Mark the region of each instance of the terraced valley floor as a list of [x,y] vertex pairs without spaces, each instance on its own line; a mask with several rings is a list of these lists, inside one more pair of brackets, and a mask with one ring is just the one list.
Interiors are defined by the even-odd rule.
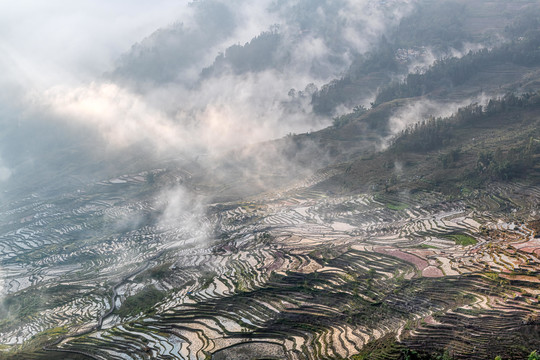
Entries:
[[[338,196],[315,190],[331,173],[319,173],[304,183],[230,203],[206,204],[198,211],[179,212],[168,222],[155,215],[163,212],[162,199],[151,190],[149,172],[89,184],[54,198],[36,194],[1,207],[0,264],[0,291],[5,297],[0,312],[0,358],[47,359],[51,358],[104,359],[358,359],[366,348],[376,349],[369,358],[396,359],[406,350],[439,352],[442,348],[457,359],[487,359],[503,353],[507,358],[523,358],[540,343],[539,319],[540,279],[540,225],[533,220],[539,211],[540,187],[526,184],[493,184],[488,189],[451,197],[436,193],[379,193]],[[173,178],[177,185],[184,180],[181,175]]]

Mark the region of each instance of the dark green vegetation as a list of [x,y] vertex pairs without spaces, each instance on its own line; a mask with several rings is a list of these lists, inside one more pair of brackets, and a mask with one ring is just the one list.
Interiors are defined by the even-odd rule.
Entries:
[[274,67],[276,62],[284,60],[277,58],[277,52],[282,40],[280,36],[277,32],[266,32],[254,38],[248,43],[242,46],[236,45],[227,48],[225,52],[217,57],[211,67],[203,69],[201,76],[207,77],[230,71],[239,74],[243,73],[260,71]]
[[477,241],[472,237],[468,235],[462,234],[450,234],[445,236],[455,241],[456,245],[460,245],[464,246],[473,245],[477,243]]
[[[366,189],[372,185],[383,191],[437,189],[450,193],[462,193],[494,181],[505,181],[516,179],[535,181],[540,177],[540,106],[536,101],[540,94],[527,94],[517,97],[510,94],[502,98],[490,100],[485,108],[476,104],[461,109],[454,115],[448,118],[431,118],[406,129],[394,139],[388,150],[358,159],[345,166],[345,171],[327,182],[330,186],[345,189]],[[362,177],[362,184],[356,180]],[[396,171],[396,163],[401,167]]]
[[429,2],[418,8],[409,16],[402,21],[392,35],[391,38],[396,45],[400,47],[408,47],[429,45],[441,48],[460,48],[463,41],[471,40],[471,34],[465,27],[471,16],[467,3],[459,2],[441,1],[443,2]]
[[376,105],[399,98],[405,98],[421,96],[446,86],[455,87],[461,85],[485,67],[500,65],[508,66],[511,64],[520,66],[531,67],[540,65],[540,31],[528,33],[522,40],[503,45],[492,50],[484,49],[475,53],[471,52],[459,59],[453,58],[438,61],[426,72],[422,74],[409,74],[404,82],[396,83],[382,89],[378,94],[373,105]]
[[412,350],[406,346],[397,342],[395,334],[389,334],[375,341],[368,343],[359,354],[351,356],[350,360],[374,360],[379,359],[414,360],[451,360],[454,358],[446,351],[439,353],[434,352],[432,353],[420,350]]
[[154,286],[149,286],[140,291],[136,295],[128,296],[117,311],[118,315],[124,317],[136,315],[140,313],[148,313],[152,311],[155,304],[161,301],[165,296],[164,292],[157,290]]
[[[411,14],[403,19],[398,27],[388,38],[384,38],[378,49],[356,59],[343,77],[330,82],[313,95],[312,102],[315,111],[322,114],[331,115],[341,103],[351,107],[356,105],[369,94],[376,93],[378,88],[383,87],[383,91],[378,94],[374,104],[378,104],[400,97],[420,96],[435,90],[464,83],[479,72],[495,71],[495,78],[484,78],[477,84],[485,90],[492,87],[491,81],[495,79],[494,89],[503,85],[508,74],[502,74],[499,69],[494,69],[498,63],[507,69],[511,69],[511,64],[530,66],[538,66],[538,55],[535,46],[538,37],[537,33],[539,14],[534,1],[521,0],[509,2],[469,1],[455,0],[453,1],[426,1]],[[425,74],[419,74],[414,71],[408,75],[409,66],[417,61],[419,56],[429,50],[440,60]],[[484,50],[467,54],[466,42],[479,42],[496,48],[492,51]],[[450,48],[465,52],[466,58],[462,61],[452,57]],[[413,50],[413,55],[400,60],[395,54],[404,49]],[[407,76],[407,81],[388,84],[396,73]],[[501,47],[497,38],[502,35],[511,41]]]

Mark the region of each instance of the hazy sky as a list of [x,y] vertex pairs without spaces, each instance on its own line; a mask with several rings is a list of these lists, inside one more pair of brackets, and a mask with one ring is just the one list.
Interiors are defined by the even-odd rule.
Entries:
[[170,0],[116,0],[112,1],[98,0],[18,0],[16,1],[0,1],[0,50],[3,60],[0,61],[4,70],[9,69],[10,74],[1,75],[4,79],[8,75],[21,81],[33,82],[35,85],[50,86],[57,82],[59,77],[64,81],[89,78],[110,69],[120,54],[128,50],[130,46],[159,28],[172,23],[179,18],[188,1]]

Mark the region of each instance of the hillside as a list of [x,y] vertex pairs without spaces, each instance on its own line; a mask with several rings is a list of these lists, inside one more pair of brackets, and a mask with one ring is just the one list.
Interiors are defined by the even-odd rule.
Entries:
[[[16,163],[0,200],[0,359],[199,360],[241,359],[334,360],[437,360],[536,359],[540,349],[540,7],[537,1],[518,0],[386,1],[273,1],[262,12],[245,4],[206,0],[189,3],[194,19],[160,29],[133,46],[104,77],[110,82],[103,88],[95,84],[74,93],[75,105],[56,93],[56,102],[37,108],[44,112],[58,102],[68,107],[67,124],[47,113],[54,121],[50,128],[45,118],[27,119],[3,134],[2,154]],[[245,33],[263,14],[283,21],[245,41]],[[276,138],[282,127],[301,130]],[[19,151],[20,139],[35,139]],[[305,85],[305,90],[288,89],[292,83]],[[88,117],[81,126],[78,112]],[[317,90],[313,82],[327,83]]]
[[[423,72],[435,60],[464,56],[468,53],[500,46],[502,42],[519,40],[529,31],[538,27],[538,10],[534,1],[481,1],[473,2],[463,1],[447,1],[442,3],[430,1],[425,1],[411,14],[403,19],[392,34],[381,43],[378,49],[356,59],[344,76],[325,85],[313,95],[312,102],[315,112],[332,115],[341,104],[351,108],[361,103],[366,104],[378,94],[379,88],[384,87],[396,78],[412,73]],[[466,78],[477,75],[476,84],[464,88],[475,93],[484,91],[494,95],[500,93],[500,86],[511,85],[506,91],[513,91],[517,88],[514,83],[526,79],[528,70],[514,67],[503,60],[498,63],[504,66],[491,65],[483,61],[482,66]],[[453,79],[438,78],[441,81]],[[448,98],[445,93],[440,98]],[[468,95],[462,94],[461,98]]]
[[456,194],[476,188],[494,181],[528,181],[534,184],[539,180],[539,141],[540,109],[536,101],[538,94],[529,94],[519,98],[509,95],[498,100],[491,100],[487,109],[475,104],[458,110],[457,114],[449,118],[430,118],[403,131],[394,139],[387,150],[371,154],[340,166],[346,170],[327,181],[329,185],[335,191],[366,191],[370,189],[383,190],[387,192],[433,190]]

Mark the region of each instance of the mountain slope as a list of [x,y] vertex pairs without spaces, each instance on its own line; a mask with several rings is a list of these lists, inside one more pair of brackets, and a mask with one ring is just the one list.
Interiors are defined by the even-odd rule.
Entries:
[[[0,204],[0,273],[2,277],[0,307],[0,359],[43,359],[58,358],[95,359],[474,359],[523,359],[539,347],[540,203],[540,102],[538,44],[532,1],[481,1],[472,3],[459,0],[437,8],[440,2],[427,1],[398,27],[401,33],[382,41],[379,51],[360,57],[347,75],[314,95],[328,115],[340,105],[354,106],[353,112],[335,117],[330,127],[260,143],[239,145],[214,157],[198,154],[186,159],[141,157],[133,145],[107,178],[99,161],[77,164],[64,157],[55,159],[66,166],[48,169],[59,174],[57,182],[37,187],[43,178],[33,178],[34,192],[21,187],[11,200]],[[191,34],[180,24],[172,32],[156,33],[133,50],[114,76],[169,83],[197,59],[174,53]],[[232,45],[203,75],[209,79],[231,72],[240,77],[271,69],[279,73],[279,65],[291,59],[270,57],[287,37],[268,32],[244,45]],[[461,43],[487,40],[494,48],[437,62],[419,74],[396,60],[398,46],[432,46],[443,52],[457,45],[450,40],[457,37]],[[278,9],[291,10],[291,22],[335,38],[332,26],[319,28],[310,16],[317,13],[317,4],[339,13],[341,2],[274,2]],[[158,51],[170,34],[174,39],[170,50],[177,62],[168,69]],[[490,36],[504,31],[505,26],[516,41],[497,45]],[[58,179],[85,168],[95,177]],[[367,94],[378,95],[370,109],[356,102]],[[347,52],[347,39],[338,39],[333,50]],[[147,62],[160,73],[134,71]],[[437,10],[435,20],[448,15],[448,22],[434,23],[428,15]],[[268,52],[260,52],[259,44],[270,42]],[[532,21],[515,18],[530,11]],[[394,2],[379,2],[389,11]],[[507,10],[508,19],[492,9]]]

